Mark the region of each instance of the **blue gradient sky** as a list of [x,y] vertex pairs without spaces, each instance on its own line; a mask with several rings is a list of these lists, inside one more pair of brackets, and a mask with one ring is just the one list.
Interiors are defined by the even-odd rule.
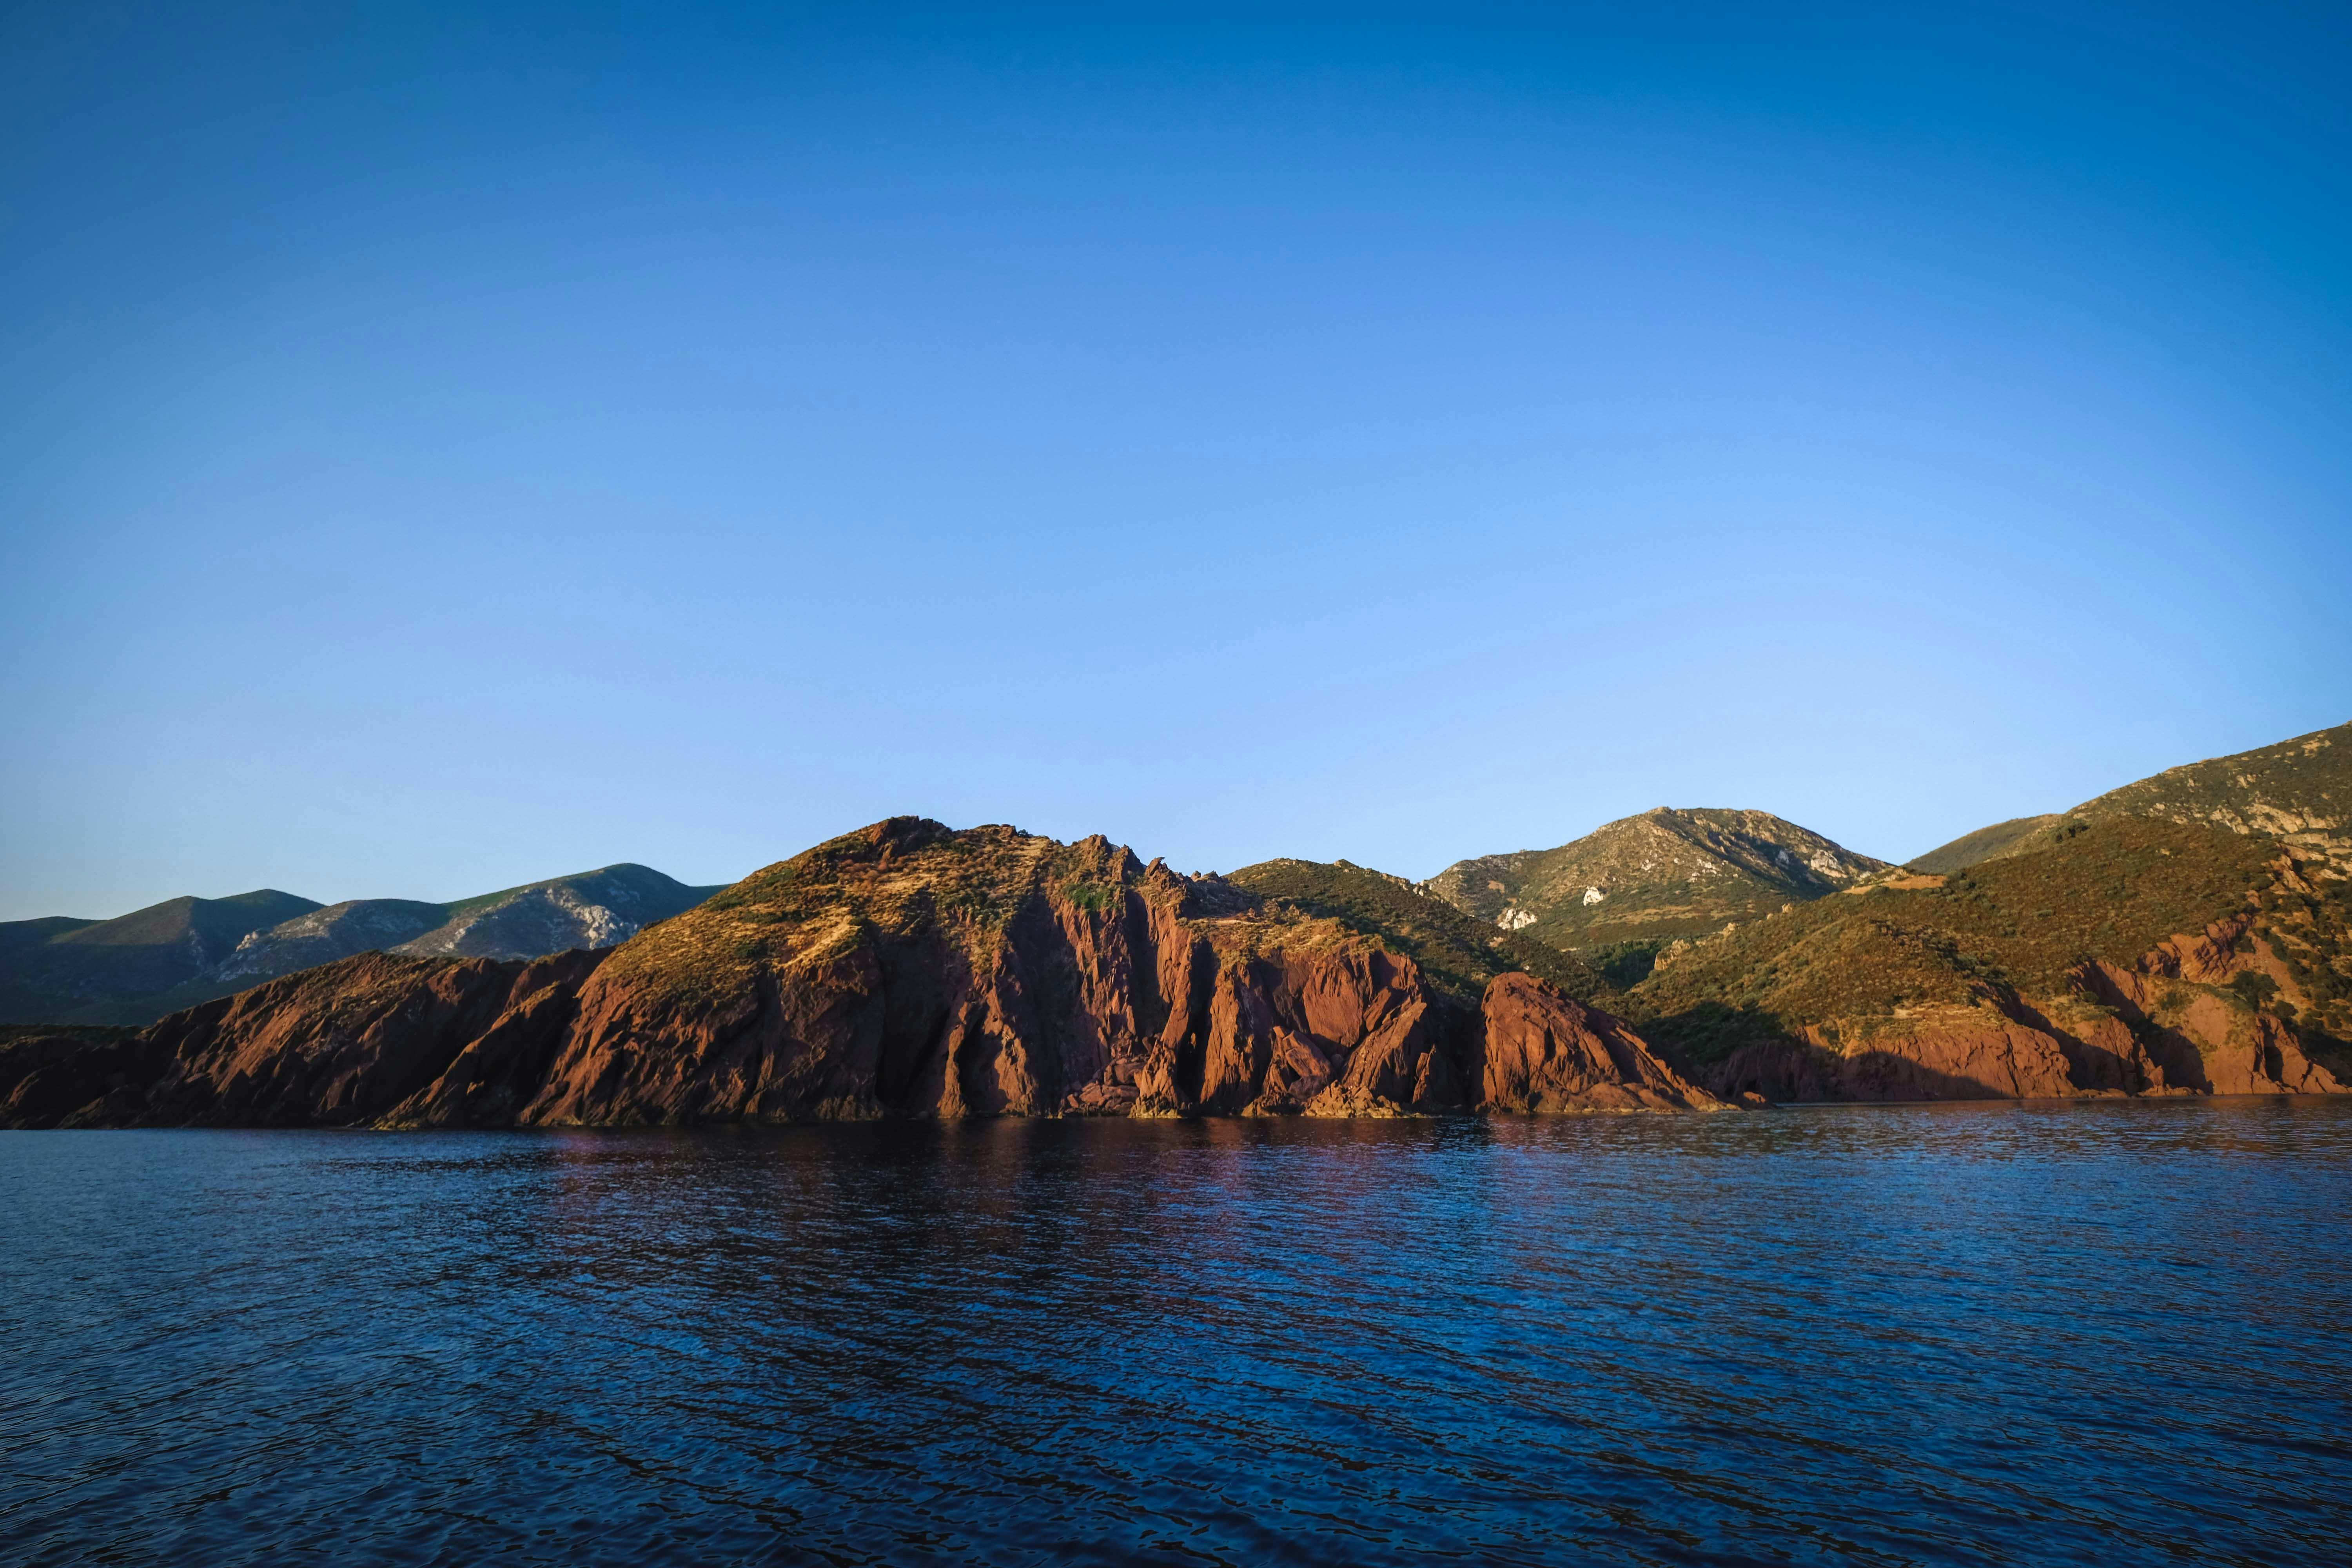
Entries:
[[1653,804],[1759,806],[1889,858],[2177,763],[2352,719],[2352,27],[2342,10],[1874,7],[1759,16],[1756,6],[1250,14],[554,8],[450,9],[12,6],[0,28],[0,688],[6,691],[0,915],[110,914],[178,892],[447,898],[625,858],[713,882],[891,812],[1114,837],[1191,868],[1294,854],[1428,874],[1463,855],[1557,843]]

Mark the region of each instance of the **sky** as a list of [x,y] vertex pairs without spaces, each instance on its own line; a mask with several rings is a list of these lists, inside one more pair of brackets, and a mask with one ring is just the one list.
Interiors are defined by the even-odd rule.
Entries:
[[1890,859],[2149,773],[2352,720],[2352,18],[2330,6],[1109,8],[238,6],[16,5],[0,23],[0,917],[108,916],[180,893],[449,899],[626,859],[719,883],[889,814],[1115,839],[1192,870],[1292,855],[1429,876],[1461,857],[1558,844],[1651,805],[1758,807]]

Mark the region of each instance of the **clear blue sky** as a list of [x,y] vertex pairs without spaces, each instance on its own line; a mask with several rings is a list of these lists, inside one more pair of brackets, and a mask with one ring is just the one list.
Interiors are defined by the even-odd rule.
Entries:
[[1649,7],[1212,12],[281,6],[12,5],[0,24],[1,917],[111,914],[179,892],[447,898],[625,858],[716,882],[894,812],[1113,837],[1194,869],[1295,854],[1426,874],[1464,855],[1558,843],[1651,805],[1759,806],[1890,858],[2152,772],[2352,718],[2352,31],[2342,7]]

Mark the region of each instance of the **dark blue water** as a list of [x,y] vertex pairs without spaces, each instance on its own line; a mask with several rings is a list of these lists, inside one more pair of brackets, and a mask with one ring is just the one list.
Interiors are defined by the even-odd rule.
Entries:
[[0,1134],[0,1558],[9,1563],[1397,1562],[2344,1563],[2352,1535],[2352,1106],[2312,1102],[1830,1109],[1706,1118],[1444,1123],[1034,1123],[817,1128],[765,1133],[511,1135],[129,1133]]

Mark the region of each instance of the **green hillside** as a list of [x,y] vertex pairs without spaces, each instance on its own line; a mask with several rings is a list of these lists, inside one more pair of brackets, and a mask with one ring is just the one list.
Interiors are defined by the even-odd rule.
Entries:
[[1906,862],[1907,868],[1923,873],[1941,874],[1956,871],[2011,852],[2037,830],[2061,819],[2055,815],[2047,814],[2012,819],[1975,830]]
[[[2240,835],[2276,838],[2301,856],[2328,861],[2339,871],[2352,876],[2352,723],[2316,731],[2252,751],[2178,766],[2116,789],[2065,812],[2041,819],[2022,836],[2009,836],[1977,859],[2048,847],[2068,824],[2134,816],[2217,827]],[[2015,822],[1979,830],[1911,863],[1919,869],[1944,869],[1929,860],[1980,838],[2004,836]]]

